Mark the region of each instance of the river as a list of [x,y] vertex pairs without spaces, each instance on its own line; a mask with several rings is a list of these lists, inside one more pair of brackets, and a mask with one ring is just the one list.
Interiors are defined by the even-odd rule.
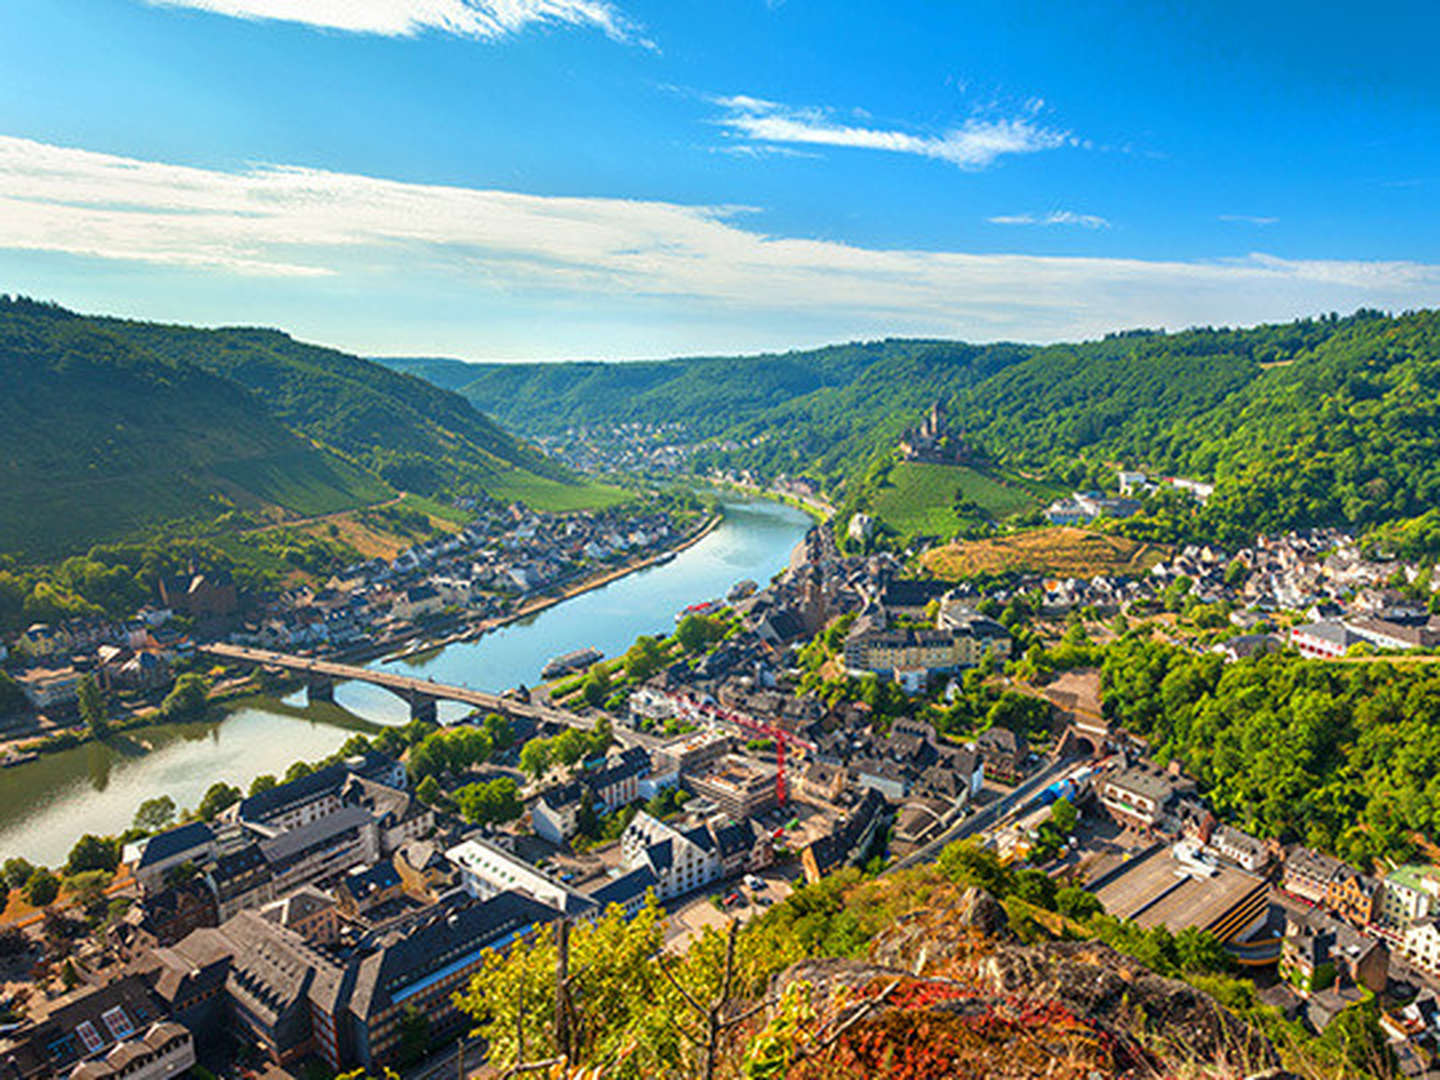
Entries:
[[[353,683],[336,686],[336,705],[303,707],[303,692],[281,701],[257,697],[236,704],[221,721],[202,724],[156,726],[47,756],[31,764],[0,771],[0,860],[17,855],[48,865],[58,865],[83,833],[114,834],[127,827],[140,801],[167,793],[181,807],[196,805],[207,788],[218,779],[246,788],[258,774],[281,774],[293,761],[319,759],[335,751],[355,731],[409,720],[406,704],[380,687]],[[591,645],[614,657],[641,634],[671,631],[674,612],[693,602],[721,596],[736,582],[747,577],[763,583],[782,568],[811,522],[801,511],[773,502],[726,499],[723,524],[669,563],[644,569],[500,629],[480,639],[403,660],[406,669],[442,682],[495,691],[538,681],[540,668],[556,655]],[[441,702],[441,718],[465,713],[465,706]]]

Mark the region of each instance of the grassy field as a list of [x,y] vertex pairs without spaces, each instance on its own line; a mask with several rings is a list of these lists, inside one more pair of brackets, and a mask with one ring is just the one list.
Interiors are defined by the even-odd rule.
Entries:
[[958,492],[996,519],[1034,508],[1055,496],[1031,483],[1018,480],[1003,480],[968,467],[924,463],[906,462],[894,466],[888,482],[877,493],[873,503],[873,512],[882,521],[905,537],[923,534],[947,538],[955,534],[961,524],[952,507]]
[[951,544],[926,553],[922,560],[925,569],[938,578],[952,580],[979,573],[1015,571],[1041,573],[1064,577],[1086,577],[1098,574],[1136,574],[1145,572],[1168,554],[1164,547],[1069,527],[1054,527],[1023,532],[1012,535]]
[[489,495],[503,501],[518,500],[539,511],[560,512],[607,509],[633,500],[632,494],[620,488],[596,483],[565,484],[519,470],[485,484]]

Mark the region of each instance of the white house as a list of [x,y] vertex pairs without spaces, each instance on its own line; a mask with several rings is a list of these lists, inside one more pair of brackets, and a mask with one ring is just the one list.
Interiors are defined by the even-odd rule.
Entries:
[[721,855],[709,830],[702,825],[682,832],[640,811],[621,836],[622,862],[629,869],[649,868],[658,883],[656,892],[659,899],[670,899],[702,887],[719,878],[723,870]]

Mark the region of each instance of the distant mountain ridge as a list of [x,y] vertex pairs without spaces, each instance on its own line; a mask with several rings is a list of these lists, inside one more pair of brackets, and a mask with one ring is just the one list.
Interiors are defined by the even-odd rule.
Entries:
[[580,486],[573,474],[509,434],[457,395],[360,358],[296,341],[277,330],[202,329],[84,316],[50,304],[0,296],[0,370],[5,374],[0,417],[6,436],[0,455],[0,550],[39,559],[82,550],[97,542],[135,536],[176,521],[206,522],[231,509],[296,517],[336,512],[384,501],[401,489],[422,494],[496,489],[506,498],[537,484],[551,490]]
[[1237,540],[1260,531],[1329,524],[1364,528],[1440,509],[1440,312],[1425,310],[1394,315],[1362,309],[1347,317],[1331,315],[1257,327],[1117,332],[1099,340],[1042,346],[896,339],[772,355],[627,363],[462,364],[432,360],[414,371],[444,380],[513,429],[552,434],[572,425],[682,422],[692,440],[713,440],[697,459],[698,467],[752,468],[764,475],[804,472],[819,478],[831,495],[856,500],[905,432],[937,397],[950,405],[952,430],[998,468],[1066,488],[1113,482],[1117,465],[1211,481],[1218,487],[1199,524],[1206,534]]

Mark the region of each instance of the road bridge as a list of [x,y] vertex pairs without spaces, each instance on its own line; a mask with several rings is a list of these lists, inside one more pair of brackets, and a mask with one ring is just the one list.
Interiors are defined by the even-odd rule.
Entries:
[[308,701],[332,701],[336,682],[358,681],[385,688],[407,701],[412,719],[436,721],[436,705],[440,700],[455,701],[510,717],[563,725],[584,730],[593,729],[595,720],[565,710],[466,687],[446,684],[390,671],[377,670],[361,666],[225,643],[198,645],[198,652],[226,661],[294,672],[304,677]]

